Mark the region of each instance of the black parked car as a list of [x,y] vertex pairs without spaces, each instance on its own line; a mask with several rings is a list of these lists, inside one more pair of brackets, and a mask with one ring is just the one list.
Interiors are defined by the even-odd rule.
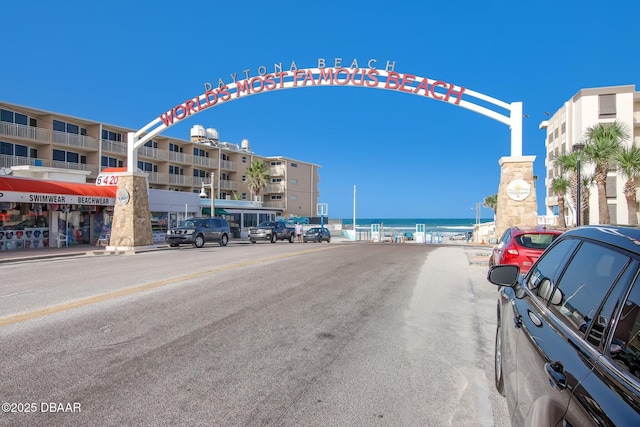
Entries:
[[514,426],[640,426],[640,230],[613,226],[588,226],[565,232],[550,245],[526,275],[521,275],[517,265],[501,265],[490,267],[488,281],[500,286],[497,309],[497,325],[495,351],[495,382],[498,391],[505,395]]
[[167,231],[165,241],[172,247],[176,247],[182,244],[190,244],[198,248],[202,248],[206,242],[217,242],[222,246],[227,246],[229,240],[230,228],[226,219],[214,217],[215,218],[200,217],[202,218],[193,218],[185,220],[179,227],[172,228]]

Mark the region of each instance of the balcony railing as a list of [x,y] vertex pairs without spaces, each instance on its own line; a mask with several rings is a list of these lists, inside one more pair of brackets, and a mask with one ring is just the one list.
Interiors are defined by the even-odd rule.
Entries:
[[144,156],[155,159],[166,161],[168,158],[168,153],[165,151],[161,151],[156,148],[149,147],[145,146],[143,146],[138,149],[138,154]]
[[170,151],[169,154],[169,161],[176,162],[184,164],[189,164],[189,165],[193,164],[193,158],[194,156],[189,154]]
[[104,152],[116,153],[121,154],[127,154],[127,148],[125,143],[116,141],[105,140],[101,140],[101,145],[103,153]]
[[274,167],[270,167],[269,170],[269,175],[272,176],[284,176],[285,174],[285,168],[282,166],[276,166]]
[[4,122],[0,122],[0,136],[12,137],[27,140],[44,143],[51,143],[51,131],[47,129]]
[[220,180],[219,182],[221,191],[222,190],[235,191],[238,187],[238,183],[234,181],[228,180]]
[[148,175],[148,182],[150,183],[163,185],[167,185],[169,182],[169,175],[166,173],[150,172],[146,172]]
[[35,166],[50,167],[52,163],[48,160],[33,158],[24,157],[18,156],[0,155],[0,168],[9,168],[13,166]]
[[284,209],[285,207],[285,202],[283,201],[265,201],[261,203],[263,207],[280,209]]
[[169,184],[181,185],[186,186],[192,186],[193,184],[193,177],[189,176],[172,174],[169,174]]
[[80,147],[89,150],[98,150],[99,145],[97,140],[93,137],[57,131],[53,131],[53,142],[60,144],[76,147]]
[[97,176],[97,172],[99,171],[99,167],[96,165],[91,165],[79,163],[57,161],[53,160],[51,166],[55,168],[74,170],[89,171],[93,176]]
[[284,193],[285,189],[284,184],[270,184],[266,186],[265,187],[263,192],[266,194],[283,193]]
[[196,166],[202,166],[210,168],[217,168],[217,159],[214,159],[209,157],[197,156],[193,156],[193,165]]
[[220,163],[220,168],[226,170],[232,171],[236,171],[237,170],[237,166],[235,162],[223,160],[221,160]]

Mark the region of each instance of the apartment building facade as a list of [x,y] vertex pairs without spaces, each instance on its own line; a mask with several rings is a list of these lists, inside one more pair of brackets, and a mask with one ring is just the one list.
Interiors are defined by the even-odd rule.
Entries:
[[[266,156],[253,153],[247,139],[238,144],[220,141],[217,131],[194,125],[187,139],[159,135],[138,150],[138,169],[147,173],[150,192],[150,206],[154,206],[152,198],[161,193],[164,206],[175,194],[176,206],[184,206],[185,193],[191,193],[190,201],[205,189],[209,199],[213,182],[213,196],[216,200],[215,206],[224,210],[226,200],[238,227],[247,228],[262,219],[277,216],[314,217],[319,194],[319,165],[279,156]],[[0,102],[0,177],[10,175],[48,180],[73,181],[78,184],[90,184],[78,191],[90,193],[102,171],[107,168],[125,168],[127,164],[126,134],[138,130],[4,102]],[[0,212],[6,212],[0,219],[11,216],[7,212],[20,211],[23,218],[34,208],[45,214],[47,223],[55,222],[49,211],[62,209],[59,204],[26,207],[15,200],[6,198],[0,201]],[[254,161],[263,161],[267,164],[268,184],[257,194],[253,194],[248,187],[247,170]],[[159,216],[162,226],[153,231],[162,232],[171,223],[170,219],[188,215],[209,214],[207,210],[208,202],[202,201],[202,208],[187,212],[152,212],[152,216]],[[113,204],[113,198],[104,198],[105,205],[89,207],[73,205],[69,208],[92,215]],[[82,241],[89,244],[96,239],[95,224],[89,227],[92,239]],[[240,213],[249,210],[254,213],[245,220]]]
[[[627,146],[635,145],[640,147],[640,92],[636,92],[634,85],[582,89],[560,107],[556,112],[549,114],[550,118],[540,123],[540,128],[546,130],[545,144],[546,148],[545,164],[546,172],[545,179],[546,195],[545,202],[547,215],[564,215],[568,226],[575,225],[576,221],[575,204],[570,195],[566,195],[565,212],[558,212],[558,196],[550,189],[553,179],[562,175],[563,171],[553,161],[557,155],[571,153],[575,144],[583,143],[585,134],[588,128],[599,124],[617,121],[625,125],[630,136],[623,144]],[[606,193],[611,222],[615,224],[629,224],[626,201],[623,191],[626,179],[616,171],[611,169],[607,178]],[[590,189],[588,222],[596,225],[599,219],[597,189],[594,182]],[[593,165],[583,164],[582,170],[583,174],[592,174]]]

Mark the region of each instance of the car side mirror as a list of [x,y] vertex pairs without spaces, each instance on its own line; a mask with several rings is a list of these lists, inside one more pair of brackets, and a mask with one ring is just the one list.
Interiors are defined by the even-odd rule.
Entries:
[[488,281],[496,285],[500,286],[504,286],[511,287],[516,283],[519,276],[520,270],[519,266],[515,265],[497,265],[490,267],[487,277]]

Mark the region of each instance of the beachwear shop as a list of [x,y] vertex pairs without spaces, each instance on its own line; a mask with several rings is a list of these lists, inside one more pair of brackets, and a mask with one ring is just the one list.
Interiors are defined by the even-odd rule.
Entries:
[[99,238],[109,233],[112,221],[116,187],[100,187],[92,184],[58,181],[9,176],[0,176],[0,251],[13,250],[22,250],[41,247],[59,247],[86,244],[95,244]]

